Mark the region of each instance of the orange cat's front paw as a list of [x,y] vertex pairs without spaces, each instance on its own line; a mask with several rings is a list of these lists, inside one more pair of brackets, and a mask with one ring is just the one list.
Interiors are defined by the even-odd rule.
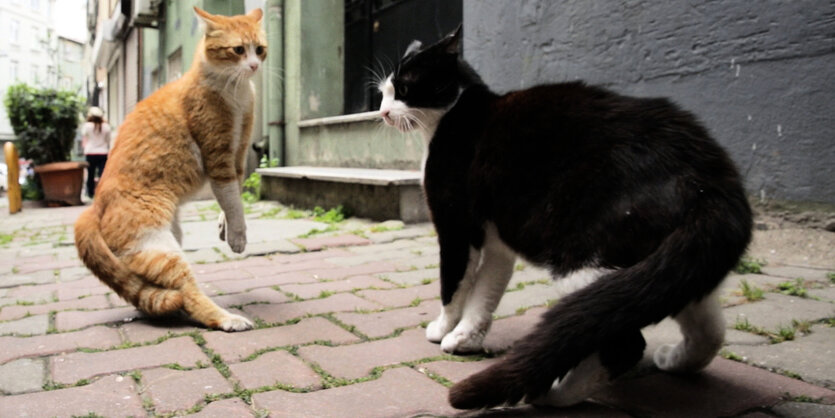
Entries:
[[230,332],[235,331],[242,331],[252,329],[254,325],[250,320],[242,316],[234,314],[228,313],[227,317],[223,319],[220,323],[219,328],[224,331]]
[[245,230],[238,232],[228,229],[227,228],[226,240],[230,247],[233,252],[238,253],[242,253],[245,249],[247,242]]

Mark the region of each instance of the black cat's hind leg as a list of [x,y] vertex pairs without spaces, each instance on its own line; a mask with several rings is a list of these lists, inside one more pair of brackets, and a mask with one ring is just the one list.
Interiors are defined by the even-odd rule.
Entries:
[[706,296],[700,300],[692,302],[688,305],[673,318],[677,321],[684,337],[682,341],[674,345],[670,344],[659,347],[655,352],[653,358],[654,362],[659,369],[672,372],[692,372],[700,370],[707,366],[719,351],[723,343],[725,332],[725,323],[718,297],[715,293]]
[[468,353],[481,351],[484,339],[492,323],[492,316],[505,291],[513,272],[516,255],[499,237],[496,227],[491,223],[487,223],[485,227],[484,242],[481,251],[481,259],[477,266],[472,287],[463,307],[463,312],[460,320],[453,330],[442,338],[441,347],[444,352],[451,353]]
[[623,334],[608,341],[599,352],[594,353],[583,360],[563,378],[556,381],[549,392],[545,395],[531,402],[537,405],[544,405],[556,407],[566,407],[582,402],[610,384],[611,380],[626,372],[642,359],[646,343],[639,329]]

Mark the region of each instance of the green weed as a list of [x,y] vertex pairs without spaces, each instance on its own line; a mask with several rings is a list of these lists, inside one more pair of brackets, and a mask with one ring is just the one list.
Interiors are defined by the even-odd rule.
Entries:
[[755,286],[750,285],[747,281],[743,279],[740,283],[740,287],[743,295],[747,300],[752,302],[764,299],[763,293],[764,294],[763,290]]
[[804,280],[802,278],[798,278],[793,281],[783,282],[777,285],[777,289],[783,294],[791,296],[795,296],[804,298],[807,297],[807,291],[803,285]]
[[741,274],[762,274],[762,268],[765,264],[765,261],[753,259],[749,257],[744,256],[739,262],[735,268],[734,267],[734,272]]

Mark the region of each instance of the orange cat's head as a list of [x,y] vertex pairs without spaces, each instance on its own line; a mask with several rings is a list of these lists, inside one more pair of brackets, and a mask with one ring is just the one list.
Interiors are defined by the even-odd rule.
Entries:
[[205,24],[205,33],[202,43],[202,50],[198,46],[198,53],[202,53],[203,61],[209,68],[215,72],[238,76],[251,76],[257,71],[261,63],[266,57],[267,48],[266,37],[261,27],[262,9],[256,9],[245,15],[232,16],[212,15],[197,7],[194,7],[195,12]]

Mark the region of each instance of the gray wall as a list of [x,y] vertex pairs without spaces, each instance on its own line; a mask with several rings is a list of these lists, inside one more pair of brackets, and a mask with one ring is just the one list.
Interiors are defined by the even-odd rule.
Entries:
[[502,92],[543,83],[582,79],[623,93],[639,96],[667,96],[698,115],[721,144],[728,149],[744,175],[748,192],[759,197],[835,203],[835,1],[827,0],[726,0],[616,1],[595,0],[464,0],[464,55],[494,90]]

